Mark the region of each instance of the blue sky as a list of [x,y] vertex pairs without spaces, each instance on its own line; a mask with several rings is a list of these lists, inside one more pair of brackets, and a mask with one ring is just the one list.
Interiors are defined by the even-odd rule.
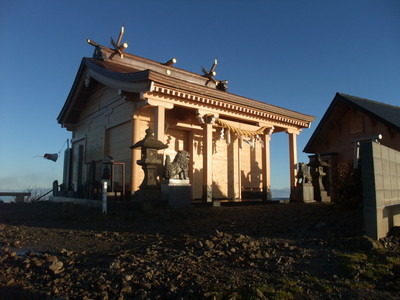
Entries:
[[[82,57],[92,55],[93,47],[86,43],[86,37],[108,47],[111,36],[117,39],[121,25],[125,25],[124,41],[130,45],[126,52],[163,62],[175,56],[178,60],[176,67],[199,73],[202,66],[209,68],[214,58],[218,58],[217,79],[229,81],[229,92],[315,116],[316,120],[310,129],[303,131],[298,138],[299,161],[308,161],[307,155],[301,152],[337,91],[400,106],[400,1],[375,0],[343,1],[252,0],[242,1],[229,0],[211,1],[132,1],[35,1],[3,0],[0,6],[0,190],[23,190],[29,187],[51,187],[52,181],[62,179],[63,156],[55,163],[36,156],[59,151],[71,134],[57,124],[56,119],[72,85]],[[289,187],[288,160],[288,138],[286,134],[272,135],[272,189]]]

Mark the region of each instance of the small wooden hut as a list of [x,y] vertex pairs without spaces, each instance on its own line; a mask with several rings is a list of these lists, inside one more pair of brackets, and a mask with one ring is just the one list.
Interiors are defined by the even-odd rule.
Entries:
[[333,201],[339,200],[338,190],[343,189],[343,185],[348,183],[348,175],[358,169],[359,159],[363,156],[360,152],[360,143],[367,141],[375,141],[400,152],[400,107],[341,93],[337,93],[331,103],[304,149],[304,152],[312,154],[319,154],[324,161],[330,166],[327,170],[326,186],[324,187],[328,190]]

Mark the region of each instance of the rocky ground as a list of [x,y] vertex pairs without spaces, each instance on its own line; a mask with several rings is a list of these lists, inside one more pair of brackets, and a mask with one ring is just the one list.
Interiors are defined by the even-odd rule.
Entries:
[[28,204],[0,204],[0,299],[400,299],[400,237],[396,232],[379,242],[375,242],[363,237],[361,209],[328,204],[275,204],[227,207],[195,207],[188,209],[136,211],[128,204],[114,203],[106,216],[97,209],[43,202]]

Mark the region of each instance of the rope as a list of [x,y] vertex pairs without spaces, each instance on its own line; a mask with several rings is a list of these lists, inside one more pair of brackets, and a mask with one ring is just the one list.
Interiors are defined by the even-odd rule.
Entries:
[[[68,138],[64,143],[63,145],[58,152],[57,154],[59,157],[61,152],[65,146],[69,141]],[[44,158],[46,159],[47,157],[46,158],[46,153],[43,157],[43,155],[37,155],[32,158],[39,158],[37,157]]]
[[[220,126],[227,129],[232,132],[239,136],[250,137],[254,137],[258,135],[264,134],[264,132],[266,129],[270,129],[270,127],[266,126],[261,127],[255,131],[250,130],[246,130],[240,129],[231,125],[228,123],[218,118],[215,118],[215,123]],[[212,114],[209,114],[205,116],[212,116]]]
[[[45,196],[53,191],[53,189],[51,189],[51,190],[40,196],[31,200],[32,202],[36,202]],[[58,184],[58,188],[62,185],[61,183],[59,186]]]
[[64,147],[68,142],[68,139],[67,139],[61,148],[58,153],[60,155],[61,152]]

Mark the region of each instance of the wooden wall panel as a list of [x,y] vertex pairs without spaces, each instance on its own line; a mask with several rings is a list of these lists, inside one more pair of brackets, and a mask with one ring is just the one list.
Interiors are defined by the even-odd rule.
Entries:
[[132,102],[122,102],[114,107],[113,107],[111,111],[109,111],[108,121],[109,127],[111,127],[128,121],[132,120],[134,107]]
[[213,197],[217,199],[223,199],[228,198],[228,146],[225,140],[219,140],[219,130],[213,134],[213,158],[212,156],[213,162]]
[[[84,139],[80,139],[82,140],[76,141],[72,144],[72,183],[73,189],[76,193],[78,190],[79,185],[82,184],[82,180],[80,177],[86,178],[86,171],[87,173],[86,167],[82,165],[82,164],[84,157],[85,152],[86,140]],[[83,157],[79,156],[83,155]]]
[[201,199],[203,191],[202,189],[203,175],[203,157],[202,153],[203,145],[203,135],[196,131],[193,135],[193,147],[192,154],[193,166],[192,187],[192,193],[194,199]]
[[[104,155],[108,155],[113,158],[115,162],[125,163],[125,183],[130,189],[131,175],[131,169],[130,165],[131,159],[131,149],[129,148],[132,144],[132,126],[131,122],[127,122],[122,124],[108,129],[106,134],[107,138],[106,144],[108,152]],[[115,166],[114,171],[114,182],[118,182],[122,184],[122,166]]]
[[242,142],[241,161],[241,177],[242,189],[258,189],[262,187],[262,150],[260,142],[255,142],[253,149],[247,142]]
[[171,161],[173,160],[178,150],[184,150],[189,151],[188,146],[188,132],[183,130],[175,129],[170,128],[172,129],[168,129],[164,137],[164,141],[163,142],[168,145],[168,148],[164,150],[164,156],[169,155],[170,155],[171,159]]
[[87,140],[87,145],[85,157],[85,163],[91,163],[92,161],[96,161],[103,160],[104,156],[104,130],[106,125],[106,121],[103,116],[99,116],[93,119],[89,124],[86,138]]

